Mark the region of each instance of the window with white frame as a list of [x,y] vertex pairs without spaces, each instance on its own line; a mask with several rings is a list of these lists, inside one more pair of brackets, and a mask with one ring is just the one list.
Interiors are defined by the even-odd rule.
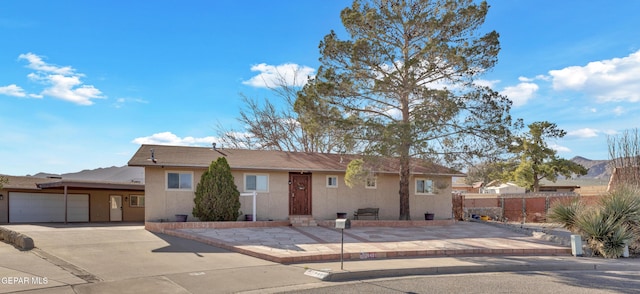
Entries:
[[429,179],[416,179],[416,194],[432,194],[433,192],[433,181]]
[[370,189],[376,189],[377,187],[377,178],[375,177],[367,177],[365,183],[365,188]]
[[244,182],[244,189],[245,191],[268,192],[268,174],[245,174],[244,177],[245,181]]
[[167,172],[166,174],[167,190],[193,190],[193,172]]
[[144,207],[145,205],[145,196],[139,195],[130,195],[130,207]]
[[327,176],[326,179],[327,179],[326,186],[332,188],[337,188],[338,186],[338,177],[336,176]]

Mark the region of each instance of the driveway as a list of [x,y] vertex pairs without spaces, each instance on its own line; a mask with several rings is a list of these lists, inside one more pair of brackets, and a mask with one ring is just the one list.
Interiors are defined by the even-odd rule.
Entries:
[[48,288],[47,293],[55,290],[59,293],[94,293],[102,291],[125,293],[210,293],[213,284],[219,292],[228,292],[316,282],[315,278],[305,276],[303,268],[286,266],[232,252],[198,242],[146,231],[141,224],[112,225],[82,224],[66,225],[6,225],[5,227],[32,237],[37,248],[31,251],[22,252],[2,242],[0,249],[3,257],[0,263],[0,275],[7,277],[37,276],[47,278],[46,284],[40,283],[0,285],[0,294],[24,290]]

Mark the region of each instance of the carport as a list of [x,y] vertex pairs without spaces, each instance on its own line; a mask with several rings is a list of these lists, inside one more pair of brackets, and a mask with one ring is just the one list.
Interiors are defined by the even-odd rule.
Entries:
[[144,221],[144,184],[133,183],[106,182],[52,178],[10,177],[9,182],[0,193],[0,223],[44,223],[53,222],[57,223],[78,222],[135,221]]

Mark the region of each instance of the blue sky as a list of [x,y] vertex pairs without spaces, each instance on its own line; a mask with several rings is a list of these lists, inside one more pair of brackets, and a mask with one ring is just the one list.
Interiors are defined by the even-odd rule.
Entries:
[[[298,0],[263,1],[253,0],[217,1],[47,1],[0,1],[0,159],[0,174],[23,175],[41,172],[64,173],[96,168],[125,165],[141,143],[156,143],[209,146],[215,139],[217,124],[239,128],[236,118],[241,107],[241,94],[261,99],[272,95],[263,85],[274,71],[286,72],[293,69],[312,75],[318,67],[318,43],[332,28],[345,37],[338,13],[352,1]],[[544,120],[554,122],[569,133],[565,138],[552,142],[561,157],[583,156],[592,159],[608,159],[607,136],[640,126],[640,19],[640,1],[501,1],[489,1],[491,8],[483,29],[499,31],[502,48],[497,66],[481,79],[514,101],[513,116],[524,119],[526,123]]]

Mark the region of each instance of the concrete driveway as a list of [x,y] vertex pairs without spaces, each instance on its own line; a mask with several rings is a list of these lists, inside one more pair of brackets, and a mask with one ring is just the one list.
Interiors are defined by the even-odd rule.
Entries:
[[0,248],[3,257],[0,263],[0,276],[5,277],[15,277],[38,276],[47,278],[47,284],[0,284],[0,294],[30,289],[47,289],[46,293],[93,293],[106,291],[124,293],[211,293],[211,286],[216,284],[216,292],[231,292],[305,283],[318,282],[314,278],[304,275],[304,268],[286,266],[228,251],[198,242],[146,231],[141,224],[118,225],[75,224],[71,225],[7,225],[3,227],[26,234],[35,240],[36,249],[29,251],[19,251],[3,242]]

